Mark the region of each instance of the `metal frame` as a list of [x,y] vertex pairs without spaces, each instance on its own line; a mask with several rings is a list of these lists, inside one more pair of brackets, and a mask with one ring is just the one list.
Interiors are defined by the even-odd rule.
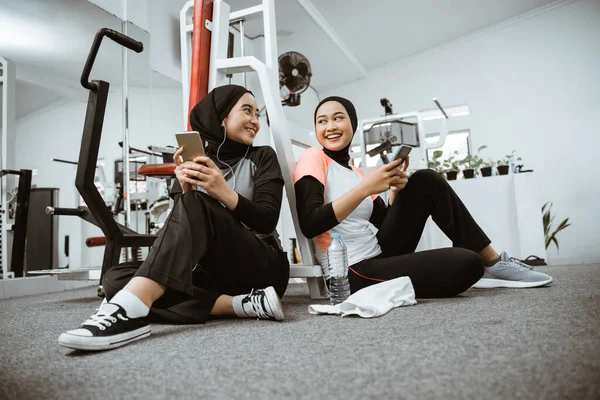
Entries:
[[[131,196],[129,183],[131,174],[129,152],[130,152],[129,133],[129,83],[128,78],[129,74],[128,51],[126,46],[122,46],[122,82],[121,86],[122,92],[122,130],[123,140],[122,151],[123,173],[123,180],[124,184],[122,186],[124,194],[122,198],[126,204],[124,204],[124,225],[129,228],[131,221]],[[127,5],[126,1],[123,8],[124,16],[122,23],[122,31],[123,35],[128,36]],[[125,254],[125,260],[128,261],[128,254]]]
[[[15,175],[19,176],[19,180],[15,213],[15,218],[11,258],[11,270],[13,277],[23,277],[25,270],[25,255],[27,231],[29,207],[29,202],[31,190],[32,170],[7,170],[0,170],[0,179],[5,176],[10,175]],[[9,274],[3,263],[3,277]]]
[[[365,128],[370,127],[375,124],[382,123],[387,123],[395,121],[401,121],[408,118],[416,118],[419,136],[420,147],[424,150],[422,159],[418,161],[426,164],[426,151],[429,149],[442,147],[444,145],[448,132],[447,124],[448,116],[436,98],[433,98],[433,100],[444,115],[445,117],[442,122],[442,128],[437,141],[428,144],[425,139],[426,135],[423,123],[423,119],[420,112],[416,111],[399,114],[394,114],[368,119],[360,120],[358,126],[358,132],[360,143],[361,152],[360,157],[362,161],[362,165],[366,167],[367,163],[366,157],[367,152],[364,134]],[[399,145],[402,143],[394,143]],[[416,164],[415,167],[420,168]]]
[[[210,48],[210,63],[208,77],[208,90],[226,84],[229,80],[227,75],[239,73],[256,72],[258,76],[270,122],[271,133],[282,171],[290,210],[303,265],[292,265],[290,269],[290,277],[307,278],[311,297],[316,298],[324,298],[330,296],[323,276],[322,269],[315,258],[311,241],[302,235],[296,209],[293,176],[296,164],[292,148],[292,141],[289,131],[290,123],[286,118],[281,104],[278,83],[278,70],[274,0],[262,0],[261,4],[231,13],[229,5],[222,0],[215,0],[213,4],[212,21],[208,21],[204,15],[205,21],[195,21],[196,24],[212,29]],[[247,21],[262,18],[263,22],[265,47],[265,63],[253,56],[227,58],[227,49],[230,23],[242,20]],[[185,116],[187,125],[187,100],[185,96],[188,91],[187,84],[195,78],[190,79],[187,67],[189,60],[191,26],[188,22],[190,8],[193,6],[190,0],[181,11],[182,80]],[[199,48],[194,47],[191,54],[198,56]],[[196,0],[196,4],[204,4],[202,0]]]
[[190,0],[183,7],[180,13],[180,33],[183,109],[184,126],[191,130],[189,123],[189,110],[203,98],[208,92],[208,77],[206,73],[208,69],[210,54],[213,5],[213,0]]
[[[0,170],[7,170],[9,166],[8,158],[9,154],[8,148],[9,140],[9,136],[14,136],[15,130],[15,99],[16,69],[14,63],[10,60],[0,56],[0,61],[3,73],[0,77],[1,87],[0,95],[2,99],[2,109],[0,110],[2,117],[2,124],[0,131]],[[8,208],[7,195],[8,189],[14,186],[10,176],[5,179],[0,179],[0,212],[2,212],[1,235],[0,246],[1,252],[0,261],[2,276],[4,280],[10,275],[8,269],[8,243],[9,223],[13,223],[8,218]],[[14,155],[14,148],[12,152]]]

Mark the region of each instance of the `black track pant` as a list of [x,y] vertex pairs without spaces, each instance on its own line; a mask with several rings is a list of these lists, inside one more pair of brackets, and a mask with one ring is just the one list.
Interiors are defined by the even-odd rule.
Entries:
[[149,318],[156,321],[175,323],[205,323],[219,295],[235,295],[248,293],[254,288],[258,289],[273,286],[280,297],[284,294],[289,278],[289,265],[286,255],[272,241],[259,239],[238,221],[218,202],[206,194],[191,190],[177,198],[173,209],[150,251],[148,256],[141,266],[126,264],[115,266],[105,273],[102,284],[108,301],[135,276],[147,277],[167,287],[165,294],[152,305]]
[[[443,177],[431,170],[420,170],[413,174],[405,188],[398,195],[393,205],[389,210],[377,235],[383,253],[377,257],[362,261],[350,267],[349,280],[352,293],[373,284],[403,276],[410,276],[417,298],[451,297],[463,292],[469,288],[482,277],[484,271],[482,262],[478,253],[490,244],[490,240],[476,223],[462,202]],[[454,248],[447,248],[414,253],[420,239],[429,215],[453,243]]]

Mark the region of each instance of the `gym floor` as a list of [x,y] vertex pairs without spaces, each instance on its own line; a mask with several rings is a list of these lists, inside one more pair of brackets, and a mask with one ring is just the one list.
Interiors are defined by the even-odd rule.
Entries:
[[456,298],[437,300],[422,300],[415,306],[396,309],[373,320],[309,315],[306,307],[312,303],[305,284],[292,284],[283,300],[287,319],[281,323],[255,320],[220,320],[194,326],[153,325],[152,337],[118,349],[97,353],[72,351],[57,345],[58,334],[79,325],[100,303],[93,287],[52,294],[0,300],[0,399],[58,399],[241,398],[418,399],[600,399],[600,265],[541,267],[537,269],[553,276],[556,283],[546,288],[518,290],[513,289],[471,290]]

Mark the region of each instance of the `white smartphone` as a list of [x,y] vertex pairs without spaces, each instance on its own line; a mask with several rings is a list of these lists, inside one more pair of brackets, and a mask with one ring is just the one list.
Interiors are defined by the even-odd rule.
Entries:
[[196,157],[201,156],[205,156],[204,146],[201,138],[199,132],[195,131],[189,132],[179,132],[175,133],[179,148],[183,147],[182,157],[184,161],[192,161]]

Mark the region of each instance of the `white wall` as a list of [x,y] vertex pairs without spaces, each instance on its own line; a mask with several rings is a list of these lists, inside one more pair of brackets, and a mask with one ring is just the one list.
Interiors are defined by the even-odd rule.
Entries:
[[[19,168],[29,168],[39,170],[35,182],[38,187],[55,187],[60,189],[59,207],[78,207],[79,196],[74,185],[76,166],[52,162],[52,158],[57,158],[78,161],[81,136],[86,110],[86,103],[75,101],[61,101],[19,119],[17,125],[16,151]],[[161,145],[175,145],[174,132],[182,130],[181,111],[181,90],[165,89],[130,88],[130,146],[144,149],[150,144]],[[84,246],[85,237],[102,235],[99,229],[74,217],[59,217],[59,265],[66,265],[67,260],[62,253],[65,235],[70,235],[70,265],[75,268],[83,266],[96,266],[101,264],[103,247],[89,249]],[[109,93],[99,157],[107,161],[106,175],[109,181],[113,179],[114,159],[122,157],[121,149],[117,143],[122,140],[121,90],[117,88]],[[140,230],[144,229],[144,225],[140,223]]]
[[181,82],[181,61],[179,21],[179,15],[173,16],[170,10],[174,5],[169,6],[170,1],[158,0],[150,0],[148,3],[149,10],[148,17],[148,23],[150,35],[151,48],[151,52],[150,56],[152,69],[178,82]]
[[486,154],[495,159],[516,149],[526,166],[536,171],[542,202],[553,201],[557,222],[569,216],[573,225],[558,235],[561,251],[558,255],[552,246],[547,254],[554,263],[599,262],[600,258],[598,243],[600,236],[600,187],[596,153],[600,145],[600,2],[593,0],[580,0],[560,6],[538,15],[512,23],[374,71],[369,78],[323,93],[322,97],[333,94],[349,97],[355,104],[361,118],[368,118],[381,115],[380,97],[387,97],[394,105],[395,113],[433,108],[432,98],[436,96],[446,105],[468,103],[471,113],[469,121],[474,149],[483,144],[490,146]]
[[301,105],[294,107],[285,106],[284,111],[287,118],[291,121],[313,132],[314,132],[314,111],[319,102],[319,98],[313,89],[310,88],[301,94]]
[[130,21],[142,29],[150,33],[150,64],[152,69],[176,81],[181,81],[179,20],[179,14],[174,15],[173,9],[178,10],[183,1],[173,2],[160,0],[87,0],[121,19]]

